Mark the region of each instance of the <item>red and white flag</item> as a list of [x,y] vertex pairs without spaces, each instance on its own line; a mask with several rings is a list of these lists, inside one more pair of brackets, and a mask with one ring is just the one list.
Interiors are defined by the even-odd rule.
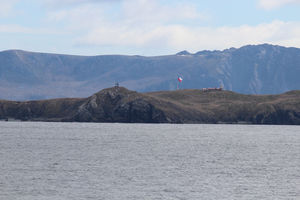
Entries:
[[182,77],[178,77],[178,81],[181,82],[183,81]]

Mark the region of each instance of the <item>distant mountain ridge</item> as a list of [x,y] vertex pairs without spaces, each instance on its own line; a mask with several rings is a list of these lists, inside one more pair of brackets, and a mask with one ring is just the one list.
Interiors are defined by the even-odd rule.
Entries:
[[0,52],[0,99],[15,100],[26,100],[65,97],[86,97],[104,88],[111,87],[117,82],[122,86],[141,92],[168,90],[174,90],[177,86],[177,75],[184,77],[181,89],[194,89],[223,86],[224,89],[245,94],[277,94],[292,90],[300,89],[300,49],[265,44],[261,45],[250,45],[239,48],[232,48],[221,51],[200,51],[195,54],[183,51],[174,55],[158,56],[149,57],[141,56],[108,55],[96,56],[78,56],[28,52],[20,50],[13,50]]

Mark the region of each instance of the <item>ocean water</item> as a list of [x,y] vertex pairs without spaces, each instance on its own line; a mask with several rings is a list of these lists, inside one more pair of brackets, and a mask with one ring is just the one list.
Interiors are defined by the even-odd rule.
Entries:
[[71,123],[13,122],[0,122],[0,200],[79,200],[83,199],[108,200],[243,200],[253,199],[258,200],[264,199],[277,200],[300,200],[300,126],[212,125],[121,124]]

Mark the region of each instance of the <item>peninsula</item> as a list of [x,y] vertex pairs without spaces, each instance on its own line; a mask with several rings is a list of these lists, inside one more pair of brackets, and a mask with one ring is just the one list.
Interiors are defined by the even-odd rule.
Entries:
[[219,123],[246,124],[279,124],[300,125],[300,91],[296,90],[277,95],[246,95],[228,91],[206,91],[195,89],[190,89],[171,91],[164,91],[145,93],[140,93],[129,90],[123,87],[111,87],[103,90],[87,98],[67,98],[32,101],[12,101],[0,100],[0,120],[8,121],[10,120],[33,121],[72,122],[109,122],[132,123],[210,123],[214,124]]

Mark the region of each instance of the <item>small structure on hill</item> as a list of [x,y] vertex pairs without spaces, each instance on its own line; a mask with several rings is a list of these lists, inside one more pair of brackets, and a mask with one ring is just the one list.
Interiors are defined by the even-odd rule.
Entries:
[[214,87],[216,88],[202,88],[202,91],[223,91],[223,86],[222,85],[218,88]]

